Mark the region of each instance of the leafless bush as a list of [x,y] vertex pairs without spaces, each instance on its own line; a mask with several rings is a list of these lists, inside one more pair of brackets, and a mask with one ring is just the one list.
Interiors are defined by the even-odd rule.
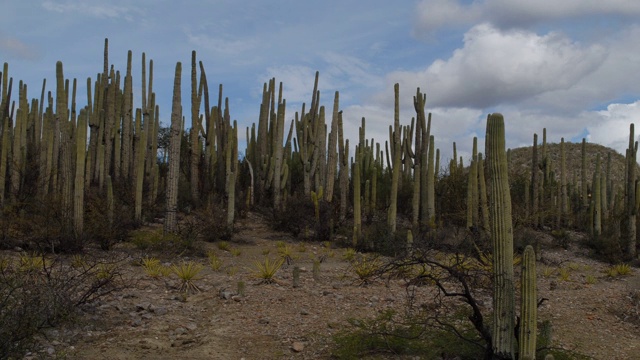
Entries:
[[19,356],[33,344],[34,336],[43,330],[74,319],[79,307],[90,303],[125,286],[120,270],[120,261],[82,258],[78,255],[71,260],[62,257],[50,258],[39,255],[22,255],[19,260],[0,259],[0,358]]

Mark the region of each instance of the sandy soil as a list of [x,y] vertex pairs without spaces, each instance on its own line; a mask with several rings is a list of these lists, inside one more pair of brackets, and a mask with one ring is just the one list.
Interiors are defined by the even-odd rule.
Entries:
[[[216,248],[214,244],[205,244],[210,249],[215,250],[224,262],[223,268],[217,272],[206,266],[195,283],[202,291],[185,297],[181,295],[177,277],[150,278],[134,260],[141,255],[131,248],[132,258],[123,269],[131,287],[112,295],[89,308],[77,327],[50,330],[40,349],[35,349],[28,358],[51,357],[79,359],[327,359],[331,357],[332,335],[344,328],[348,317],[370,317],[387,308],[402,309],[406,303],[406,286],[402,280],[378,281],[362,287],[342,256],[343,249],[329,249],[319,243],[298,243],[286,234],[272,232],[258,215],[250,214],[238,226],[241,230],[230,244],[242,253],[236,256]],[[629,276],[610,278],[603,271],[610,266],[588,258],[586,252],[573,245],[567,250],[554,247],[543,252],[538,267],[538,297],[548,298],[539,309],[539,321],[552,321],[555,345],[574,350],[597,359],[640,359],[640,326],[622,318],[632,310],[631,292],[640,290],[640,272],[636,268]],[[276,240],[285,241],[294,251],[293,264],[281,268],[274,284],[259,284],[252,274],[254,261],[265,257],[266,248],[273,259],[277,256]],[[314,279],[312,258],[323,257],[318,277]],[[301,269],[299,286],[293,287],[293,266]],[[559,268],[567,269],[569,276],[565,281],[559,277]],[[237,296],[239,281],[244,283],[244,296]],[[206,264],[206,258],[193,258],[201,263]],[[162,259],[167,262],[177,259]]]

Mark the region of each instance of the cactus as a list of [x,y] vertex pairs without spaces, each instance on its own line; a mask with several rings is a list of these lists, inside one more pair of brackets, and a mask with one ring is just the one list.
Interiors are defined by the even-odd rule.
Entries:
[[2,141],[0,147],[0,207],[4,205],[5,192],[6,176],[7,163],[9,148],[10,125],[9,116],[2,118],[3,122]]
[[82,109],[79,115],[76,136],[76,155],[75,174],[74,197],[74,224],[75,234],[78,239],[82,236],[84,229],[84,213],[85,167],[86,151],[87,129],[87,109]]
[[356,159],[353,165],[353,210],[354,216],[353,235],[352,244],[355,248],[357,246],[360,240],[361,234],[361,186],[360,161],[358,149],[356,145]]
[[339,92],[336,90],[334,97],[334,101],[331,124],[331,130],[329,135],[327,152],[328,152],[326,179],[326,183],[325,200],[330,203],[331,203],[333,199],[334,185],[338,163],[337,145],[338,129],[339,103]]
[[482,221],[482,229],[484,232],[488,232],[490,227],[489,214],[489,209],[488,204],[486,183],[483,157],[482,153],[478,153],[478,170],[479,192],[479,198]]
[[494,290],[493,295],[493,320],[492,343],[493,353],[499,358],[513,358],[515,337],[513,332],[515,312],[514,293],[513,248],[513,227],[511,213],[511,199],[509,189],[506,154],[505,149],[505,133],[504,120],[501,114],[495,113],[490,115],[487,122],[486,143],[487,169],[489,173],[489,186],[492,199],[490,203],[491,233],[494,254],[493,269]]
[[178,184],[179,174],[180,148],[182,125],[181,92],[181,73],[182,67],[180,62],[177,62],[175,70],[172,105],[171,124],[171,133],[169,153],[169,169],[166,188],[166,204],[164,228],[164,233],[174,233],[177,229],[177,216]]
[[533,138],[532,156],[531,179],[531,193],[532,207],[531,211],[532,221],[532,225],[537,228],[538,225],[538,217],[539,219],[538,208],[539,196],[538,192],[539,188],[538,169],[538,135],[534,133]]
[[[140,129],[140,125],[136,125],[137,134],[136,135],[137,143],[135,157],[135,170],[134,174],[135,178],[135,206],[134,217],[135,221],[140,222],[142,218],[143,184],[144,184],[144,171],[146,154],[147,144],[147,132]],[[136,114],[136,123],[139,124],[141,120],[141,109],[137,109]],[[149,124],[145,124],[145,128],[149,126]]]
[[587,139],[583,138],[581,148],[581,191],[580,193],[582,201],[583,210],[587,208],[589,204],[588,189],[587,179],[586,174],[586,140]]
[[225,152],[226,156],[225,164],[226,170],[226,184],[225,189],[227,200],[227,219],[226,224],[228,228],[233,228],[235,216],[235,190],[238,172],[238,156],[237,123],[235,120],[233,127],[229,124],[228,115],[228,100],[225,109],[225,121],[227,124],[227,140]]
[[631,122],[630,127],[629,146],[626,152],[626,169],[625,202],[625,211],[627,219],[627,255],[631,258],[636,258],[636,227],[637,207],[636,203],[637,199],[636,188],[636,172],[638,141],[634,142],[634,124]]
[[199,88],[197,72],[196,50],[192,51],[191,64],[191,120],[192,124],[190,132],[191,151],[189,159],[190,163],[190,184],[191,196],[193,205],[197,207],[200,196],[199,168],[201,149],[199,142],[199,136],[202,125],[202,121],[200,113],[200,109],[202,98],[202,88],[203,82],[200,82],[200,91]]
[[569,212],[568,210],[569,206],[568,199],[567,182],[566,177],[566,162],[565,143],[564,138],[561,138],[560,150],[561,154],[560,153],[561,159],[560,172],[561,210],[560,208],[561,217],[560,226],[564,226],[568,219]]
[[536,358],[537,313],[536,275],[536,256],[532,246],[528,245],[525,249],[522,262],[521,283],[521,299],[520,314],[521,323],[519,331],[519,354],[521,360],[529,356],[532,360]]
[[394,93],[395,97],[394,106],[394,122],[393,129],[390,125],[390,131],[391,153],[393,157],[393,163],[390,167],[392,170],[392,175],[390,195],[390,203],[388,213],[388,225],[391,233],[395,233],[397,224],[397,206],[398,186],[400,178],[401,162],[401,130],[399,122],[399,85],[397,82],[394,86]]
[[592,187],[593,185],[592,207],[593,205],[593,235],[598,236],[602,233],[602,208],[601,187],[601,183],[600,176],[601,178],[600,161],[600,153],[597,154],[595,169],[593,176]]

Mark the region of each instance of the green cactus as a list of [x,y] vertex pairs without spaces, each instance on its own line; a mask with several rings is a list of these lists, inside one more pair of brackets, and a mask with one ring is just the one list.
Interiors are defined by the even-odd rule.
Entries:
[[166,187],[166,204],[164,228],[164,233],[175,233],[177,229],[177,211],[178,189],[180,154],[180,148],[182,125],[181,94],[181,77],[182,67],[180,62],[177,62],[175,70],[172,105],[171,124],[171,133],[169,153],[169,169]]
[[531,177],[531,191],[532,209],[531,208],[532,225],[536,228],[538,225],[539,213],[538,209],[539,199],[539,185],[538,166],[539,168],[538,159],[538,135],[534,133],[533,138],[532,156]]
[[328,155],[327,164],[325,200],[330,203],[331,203],[333,199],[334,185],[338,163],[337,145],[338,135],[339,97],[339,92],[336,90],[334,97],[334,101],[331,124],[331,130],[329,134],[328,145],[328,150],[327,148]]
[[356,145],[356,159],[353,165],[353,208],[354,218],[353,233],[352,246],[356,247],[359,244],[361,236],[361,228],[362,224],[361,215],[361,179],[359,159],[359,153]]
[[85,168],[87,134],[87,108],[80,110],[80,114],[78,121],[76,136],[76,153],[75,174],[74,197],[74,224],[75,234],[77,238],[81,238],[84,230],[84,214]]
[[390,167],[392,170],[392,174],[390,196],[390,203],[388,211],[388,225],[391,233],[395,233],[397,224],[397,208],[398,186],[400,178],[401,163],[401,129],[399,121],[399,85],[397,82],[394,86],[394,124],[392,128],[390,125],[390,131],[391,153],[393,157],[393,163]]
[[637,199],[636,188],[637,190],[636,183],[637,176],[636,172],[638,141],[634,142],[634,124],[631,122],[630,127],[629,146],[626,152],[626,167],[625,204],[625,211],[627,219],[627,254],[629,258],[636,258],[636,227],[637,207],[636,203]]
[[482,153],[478,153],[478,170],[479,192],[479,198],[482,221],[482,229],[484,232],[488,232],[490,227],[488,202],[487,193],[485,174],[483,157]]
[[519,331],[519,356],[521,360],[527,357],[534,359],[536,358],[537,315],[536,269],[536,256],[532,246],[528,245],[525,249],[523,256],[521,278],[521,298],[520,315],[521,323]]
[[581,190],[580,194],[582,199],[582,203],[583,209],[587,209],[589,205],[588,188],[586,170],[586,140],[587,139],[583,138],[581,148]]
[[493,316],[492,343],[493,353],[499,358],[509,359],[514,357],[515,338],[513,333],[515,313],[513,257],[513,228],[511,212],[511,200],[509,188],[506,153],[505,152],[505,132],[504,119],[501,114],[495,113],[490,115],[487,122],[486,143],[487,169],[489,173],[489,186],[492,199],[490,203],[491,233],[494,254],[493,269],[494,290],[493,295]]
[[5,194],[6,175],[8,154],[9,150],[10,137],[9,123],[10,125],[9,116],[3,118],[3,124],[2,141],[0,147],[0,207],[4,206]]

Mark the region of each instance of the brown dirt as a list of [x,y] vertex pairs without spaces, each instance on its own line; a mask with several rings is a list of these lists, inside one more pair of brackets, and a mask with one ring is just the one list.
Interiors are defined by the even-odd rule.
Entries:
[[[387,308],[401,309],[405,304],[405,286],[401,280],[379,281],[361,287],[342,256],[343,249],[326,249],[321,243],[305,243],[305,249],[288,235],[272,231],[258,215],[250,214],[238,224],[239,231],[230,245],[241,250],[239,257],[219,250],[212,244],[206,244],[207,249],[214,249],[224,261],[226,267],[216,272],[206,266],[196,283],[202,291],[184,298],[180,294],[178,281],[175,276],[154,279],[145,274],[143,268],[129,261],[123,269],[131,287],[116,293],[90,308],[77,326],[72,329],[61,328],[48,331],[48,339],[42,339],[42,347],[26,358],[38,358],[40,354],[77,359],[326,359],[331,357],[332,335],[344,328],[348,317],[370,317]],[[629,276],[609,278],[602,272],[610,266],[588,258],[585,251],[573,245],[567,250],[555,247],[544,251],[538,266],[538,296],[548,299],[539,310],[539,321],[552,321],[554,344],[599,359],[640,359],[640,327],[622,318],[631,305],[629,293],[640,290],[640,273],[636,268]],[[274,284],[258,284],[252,275],[253,261],[263,258],[267,248],[272,259],[277,256],[275,240],[286,241],[297,256],[293,264],[280,270]],[[312,256],[324,257],[318,281],[312,278]],[[239,281],[246,283],[245,296],[223,299],[224,292],[236,293]],[[300,287],[292,287],[292,271],[294,265],[301,268]],[[566,281],[559,278],[558,271],[561,267],[569,270],[569,277]],[[132,256],[132,260],[141,256],[138,250],[125,248]],[[587,276],[595,277],[595,283],[587,285]],[[228,269],[237,268],[237,273],[230,275]],[[207,258],[193,258],[204,264]]]

